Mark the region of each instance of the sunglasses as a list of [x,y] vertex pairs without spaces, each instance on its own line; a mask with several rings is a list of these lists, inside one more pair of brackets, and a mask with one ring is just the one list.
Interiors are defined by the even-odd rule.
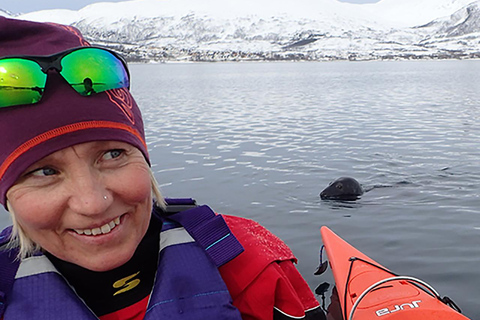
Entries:
[[68,83],[72,88],[82,96],[86,96],[112,89],[129,88],[130,83],[127,65],[124,59],[116,53],[106,49],[95,47],[79,47],[48,56],[11,56],[0,58],[0,108],[28,104],[34,104],[40,101],[43,95],[47,79],[47,72],[51,69],[55,69]]

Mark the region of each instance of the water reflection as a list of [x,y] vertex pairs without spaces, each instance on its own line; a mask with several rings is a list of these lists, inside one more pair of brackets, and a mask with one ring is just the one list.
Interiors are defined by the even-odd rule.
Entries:
[[[147,80],[134,84],[134,92],[144,110],[148,137],[156,173],[164,193],[170,196],[191,196],[219,211],[257,219],[288,242],[300,259],[299,267],[313,287],[319,282],[310,276],[320,238],[318,228],[325,223],[370,254],[390,268],[425,279],[454,298],[472,314],[475,310],[467,293],[475,293],[480,280],[473,281],[455,267],[460,261],[472,274],[477,267],[455,248],[460,244],[467,247],[469,256],[480,256],[480,250],[474,245],[478,236],[477,217],[480,202],[478,149],[480,88],[477,79],[480,61],[425,61],[421,62],[327,63],[268,63],[165,65],[132,67],[133,78]],[[317,196],[326,184],[339,176],[354,176],[365,185],[378,186],[354,203],[322,202]],[[451,292],[449,281],[452,277],[461,282],[460,299]],[[431,266],[442,266],[442,270],[432,274]],[[450,252],[437,249],[441,242]]]
[[[313,289],[319,282],[312,275],[320,242],[319,226],[328,225],[337,233],[388,268],[423,279],[454,299],[470,318],[478,317],[475,297],[480,285],[480,276],[477,265],[480,249],[476,244],[479,236],[480,178],[479,146],[480,126],[480,83],[478,79],[480,61],[402,61],[404,62],[251,63],[132,65],[133,92],[143,111],[153,167],[164,194],[171,197],[193,197],[221,212],[253,218],[265,225],[290,245],[300,260],[298,267]],[[370,190],[354,203],[321,202],[317,194],[331,181],[340,176],[353,176],[367,186],[392,186]]]

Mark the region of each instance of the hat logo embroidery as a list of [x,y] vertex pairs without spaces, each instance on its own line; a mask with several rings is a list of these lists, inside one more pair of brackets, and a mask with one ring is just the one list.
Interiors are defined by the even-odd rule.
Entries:
[[78,30],[70,26],[60,24],[49,22],[47,24],[53,25],[64,29],[70,32],[76,36],[78,37],[79,42],[81,46],[91,46],[89,42],[86,41]]
[[116,105],[124,114],[131,123],[135,125],[135,120],[134,115],[132,111],[133,105],[133,101],[132,97],[129,93],[125,88],[115,89],[107,90],[106,92],[108,96],[110,101]]

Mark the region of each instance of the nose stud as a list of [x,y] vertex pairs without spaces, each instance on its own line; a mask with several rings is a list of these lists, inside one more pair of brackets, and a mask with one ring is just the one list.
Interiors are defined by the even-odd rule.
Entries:
[[104,197],[104,200],[107,200],[108,196],[107,198],[107,195],[104,195],[103,199]]

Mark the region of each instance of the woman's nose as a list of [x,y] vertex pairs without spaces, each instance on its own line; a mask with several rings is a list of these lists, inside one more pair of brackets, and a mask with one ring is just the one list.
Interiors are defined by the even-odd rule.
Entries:
[[87,169],[80,174],[72,176],[69,182],[71,184],[70,193],[68,204],[71,210],[72,210],[79,214],[86,215],[97,215],[103,213],[110,205],[113,199],[110,192],[109,192],[104,180],[100,175]]

